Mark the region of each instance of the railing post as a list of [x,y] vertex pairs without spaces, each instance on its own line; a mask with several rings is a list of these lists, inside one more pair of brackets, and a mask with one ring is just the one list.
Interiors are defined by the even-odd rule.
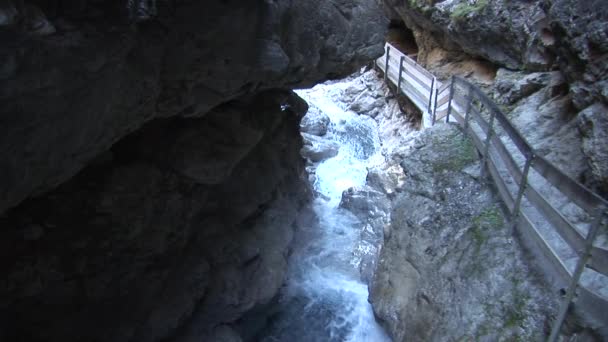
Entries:
[[435,77],[433,77],[432,80],[431,87],[429,95],[428,108],[427,112],[430,114],[431,114],[431,108],[433,95],[433,91],[435,83]]
[[490,117],[490,119],[488,127],[488,132],[485,141],[484,150],[482,156],[482,160],[480,172],[480,179],[483,179],[485,176],[485,167],[488,161],[489,153],[489,149],[491,141],[491,139],[494,133],[494,127],[493,127],[495,116],[496,115],[494,110],[491,110]]
[[451,105],[453,97],[454,87],[455,78],[456,77],[452,76],[449,91],[449,98],[447,111],[446,118],[446,123],[449,123],[449,118],[451,111]]
[[438,93],[439,89],[435,89],[435,98],[433,111],[432,120],[432,125],[434,125],[436,120],[436,114],[438,98]]
[[596,237],[602,223],[602,220],[606,212],[606,208],[600,206],[596,211],[592,225],[589,230],[585,240],[585,245],[583,250],[579,257],[575,270],[565,296],[560,306],[559,312],[547,342],[555,342],[557,339],[563,323],[567,314],[569,307],[575,296],[579,281],[586,265],[591,256],[591,251]]
[[386,48],[386,53],[385,70],[384,79],[386,83],[388,81],[389,63],[390,46],[387,43]]
[[402,78],[403,66],[403,62],[405,57],[403,55],[400,59],[399,66],[398,84],[398,92],[401,92],[401,86]]
[[520,213],[521,202],[526,189],[528,185],[528,181],[527,180],[530,168],[535,156],[532,152],[526,155],[526,159],[522,173],[522,178],[519,185],[519,188],[516,199],[514,203],[513,211],[511,219],[512,219],[511,226],[512,231],[514,231],[516,223]]

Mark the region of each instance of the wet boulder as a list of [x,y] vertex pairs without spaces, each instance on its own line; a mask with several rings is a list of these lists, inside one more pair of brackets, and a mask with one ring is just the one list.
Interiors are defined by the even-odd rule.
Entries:
[[304,146],[301,150],[301,155],[304,157],[309,159],[313,162],[318,162],[327,159],[331,158],[337,155],[339,151],[339,145],[335,142],[318,137],[317,136],[305,133],[301,133],[304,141]]
[[324,136],[327,132],[330,121],[329,116],[314,106],[310,106],[308,113],[303,117],[300,126],[301,132],[307,133],[313,135],[320,136]]

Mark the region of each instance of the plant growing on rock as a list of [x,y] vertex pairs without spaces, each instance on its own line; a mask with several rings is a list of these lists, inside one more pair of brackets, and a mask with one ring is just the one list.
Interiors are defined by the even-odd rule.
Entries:
[[474,1],[467,0],[455,6],[451,14],[450,13],[450,18],[456,22],[461,22],[465,20],[469,16],[472,14],[475,15],[481,12],[486,8],[488,4],[488,0],[472,0]]

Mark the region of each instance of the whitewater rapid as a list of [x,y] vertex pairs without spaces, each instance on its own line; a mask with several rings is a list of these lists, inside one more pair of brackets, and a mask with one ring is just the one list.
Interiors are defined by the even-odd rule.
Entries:
[[364,225],[349,211],[339,207],[342,192],[348,188],[365,185],[368,168],[378,164],[384,160],[381,154],[376,122],[371,118],[347,111],[345,104],[337,100],[341,83],[319,85],[311,89],[298,91],[298,95],[315,107],[329,116],[331,121],[325,138],[338,143],[340,147],[338,154],[315,165],[314,189],[319,194],[308,209],[311,219],[300,220],[294,249],[290,259],[287,283],[281,294],[279,304],[266,329],[257,339],[265,342],[278,341],[319,341],[382,342],[391,340],[375,320],[372,308],[368,300],[368,287],[361,280],[359,266],[362,256],[361,231]]

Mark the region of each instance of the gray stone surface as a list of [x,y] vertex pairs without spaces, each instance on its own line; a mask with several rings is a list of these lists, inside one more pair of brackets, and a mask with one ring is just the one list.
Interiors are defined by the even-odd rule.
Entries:
[[602,190],[604,194],[608,194],[608,107],[599,103],[589,107],[581,112],[578,117],[578,125],[583,142],[582,148],[584,152],[588,157],[587,160],[590,174],[588,178],[598,183],[594,185]]
[[478,158],[473,146],[453,125],[439,125],[425,131],[418,137],[411,150],[400,155],[405,180],[393,197],[390,224],[384,236],[384,244],[370,291],[370,299],[376,313],[395,341],[435,341],[470,340],[497,341],[542,339],[549,319],[556,308],[555,295],[548,296],[547,288],[525,261],[526,255],[511,232],[498,201],[489,188],[479,183],[473,170]]
[[597,155],[579,132],[577,122],[585,122],[586,112],[608,105],[608,2],[600,0],[581,1],[571,0],[519,1],[453,0],[449,1],[399,0],[382,0],[385,9],[395,20],[397,15],[413,32],[418,48],[417,60],[440,78],[446,79],[455,74],[469,79],[494,94],[495,101],[503,105],[502,109],[515,119],[517,126],[531,143],[566,173],[595,191],[606,192],[606,180],[598,171]]
[[494,84],[495,91],[494,100],[500,104],[512,105],[518,101],[533,94],[551,82],[560,83],[564,83],[559,81],[562,77],[560,72],[538,72],[526,74],[521,72],[512,71],[505,69],[499,69]]
[[232,2],[218,1],[160,1],[155,16],[138,24],[127,23],[123,12],[126,8],[123,1],[104,2],[86,0],[74,2],[44,2],[40,9],[57,29],[54,34],[43,36],[29,34],[14,25],[8,0],[0,11],[2,24],[10,27],[1,31],[0,58],[0,155],[0,212],[17,204],[25,198],[48,190],[67,180],[115,142],[153,118],[178,116],[199,118],[221,103],[268,88],[287,87],[304,87],[325,79],[347,74],[381,54],[386,22],[376,2],[371,0],[344,1],[334,0]]
[[313,106],[309,106],[309,110],[303,118],[300,124],[300,128],[301,132],[319,136],[323,136],[327,133],[328,127],[330,123],[330,118],[325,113],[321,111],[317,108]]
[[338,154],[340,146],[336,143],[330,140],[321,138],[314,135],[303,133],[302,132],[302,136],[304,141],[304,145],[301,151],[301,155],[314,163],[336,156]]
[[497,1],[477,0],[430,1],[422,0],[384,0],[385,6],[392,8],[405,22],[407,26],[414,29],[419,47],[423,47],[419,54],[419,58],[426,59],[426,54],[430,52],[428,48],[439,45],[448,50],[465,52],[470,55],[480,57],[499,65],[514,69],[545,69],[553,63],[554,55],[552,50],[553,36],[546,14],[540,1],[515,1],[501,0]]

